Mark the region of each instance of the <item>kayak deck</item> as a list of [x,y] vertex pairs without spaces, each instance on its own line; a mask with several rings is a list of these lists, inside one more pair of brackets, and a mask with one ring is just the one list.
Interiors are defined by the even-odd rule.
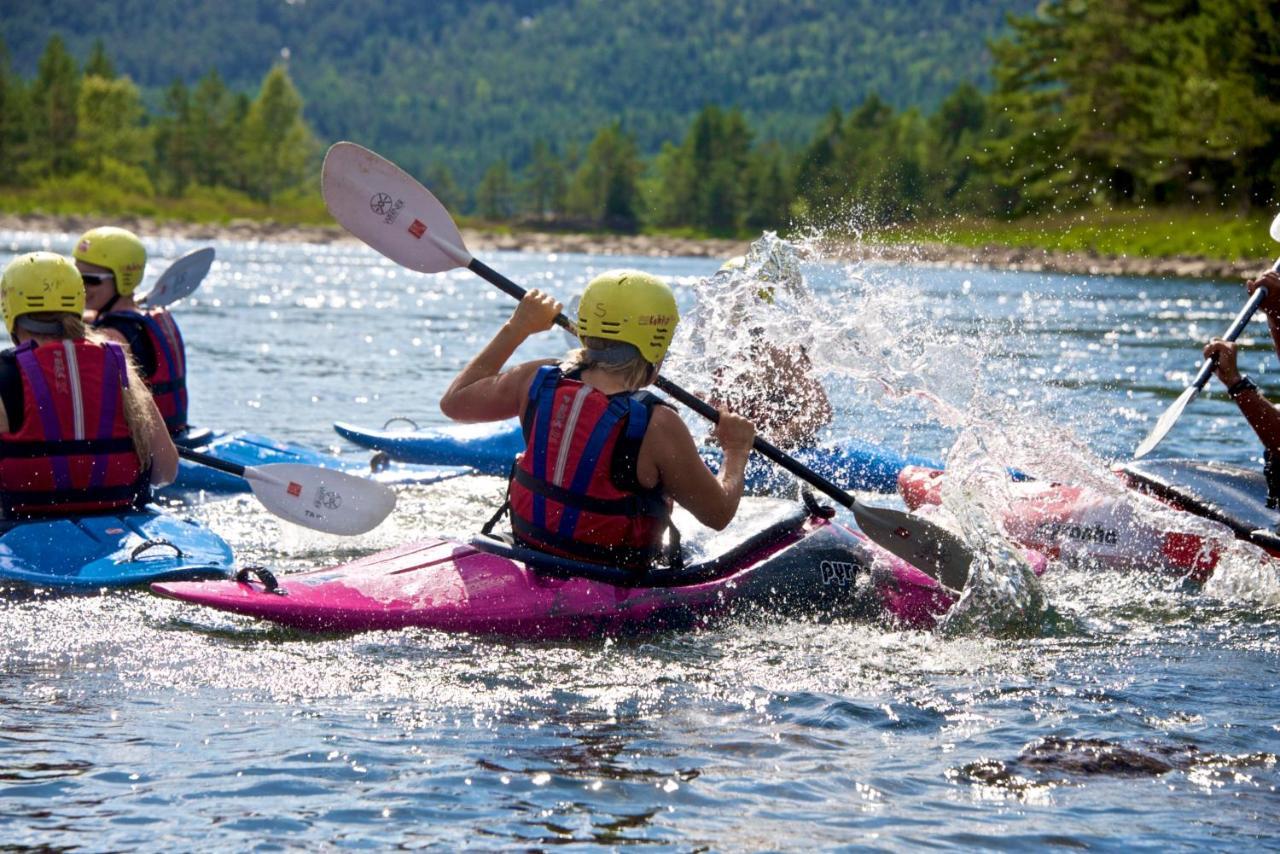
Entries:
[[1265,477],[1262,471],[1221,462],[1186,459],[1159,459],[1128,463],[1120,469],[1133,486],[1195,514],[1227,525],[1239,537],[1274,552],[1280,552],[1280,535],[1277,530],[1280,519],[1280,511],[1267,506],[1268,491]]
[[72,591],[139,585],[158,581],[226,578],[235,562],[230,548],[219,536],[201,525],[149,508],[135,512],[10,523],[0,538],[0,578],[29,585]]

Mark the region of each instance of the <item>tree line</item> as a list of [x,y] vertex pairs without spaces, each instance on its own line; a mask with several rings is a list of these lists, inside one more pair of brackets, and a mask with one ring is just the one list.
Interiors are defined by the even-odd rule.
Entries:
[[162,108],[154,115],[145,108],[141,91],[129,78],[118,74],[99,40],[81,70],[59,36],[50,37],[33,80],[23,81],[12,72],[5,46],[0,43],[0,186],[41,190],[56,186],[83,190],[88,204],[113,193],[125,196],[175,198],[224,193],[267,204],[305,189],[321,148],[302,118],[303,102],[282,64],[267,73],[255,98],[231,91],[213,70],[191,88],[178,80],[165,91]]
[[[1267,0],[1226,0],[1212,5],[1182,0],[1075,0],[1048,3],[1033,17],[1010,19],[1010,35],[992,44],[994,85],[990,92],[962,82],[931,113],[894,107],[874,93],[849,108],[833,107],[800,146],[757,135],[741,109],[710,104],[696,113],[682,138],[645,154],[626,118],[607,122],[584,146],[543,136],[512,157],[494,159],[474,186],[463,186],[439,163],[421,176],[449,207],[493,221],[518,221],[549,227],[634,230],[653,227],[730,236],[796,224],[903,222],[958,214],[1009,217],[1094,206],[1199,204],[1244,210],[1275,205],[1280,173],[1280,15]],[[191,88],[175,82],[155,115],[145,112],[137,86],[116,74],[99,43],[81,72],[55,35],[28,85],[0,63],[0,184],[19,186],[84,174],[175,197],[217,188],[269,202],[291,193],[314,192],[314,171],[320,148],[302,118],[302,102],[283,64],[269,71],[256,97],[230,92],[213,71]]]

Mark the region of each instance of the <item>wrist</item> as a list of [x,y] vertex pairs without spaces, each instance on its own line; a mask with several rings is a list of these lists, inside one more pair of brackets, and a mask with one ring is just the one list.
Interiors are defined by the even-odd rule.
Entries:
[[1249,392],[1258,390],[1256,384],[1246,375],[1240,375],[1237,380],[1229,385],[1227,390],[1229,397],[1236,399]]

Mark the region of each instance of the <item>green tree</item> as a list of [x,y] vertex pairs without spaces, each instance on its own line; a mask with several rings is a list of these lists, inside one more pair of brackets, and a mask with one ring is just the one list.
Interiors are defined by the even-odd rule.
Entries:
[[499,160],[493,163],[485,173],[477,190],[477,206],[480,216],[489,221],[502,221],[510,219],[515,211],[515,186],[510,169],[506,161]]
[[537,218],[553,218],[563,210],[567,191],[567,180],[564,164],[545,140],[539,139],[534,144],[530,161],[524,171],[524,195],[528,212]]
[[11,185],[18,183],[19,179],[18,165],[26,159],[29,143],[28,127],[30,116],[26,88],[22,80],[12,72],[7,46],[0,39],[0,184]]
[[150,141],[148,133],[143,124],[145,113],[138,88],[127,78],[105,78],[89,74],[82,79],[78,97],[76,150],[80,162],[93,173],[103,172],[104,160],[109,158],[128,165],[140,167],[147,166],[150,159]]
[[94,76],[110,80],[118,76],[113,63],[108,56],[102,39],[98,38],[94,41],[89,59],[86,63],[84,71],[85,76]]
[[574,174],[567,201],[568,211],[602,227],[622,231],[634,231],[640,225],[638,181],[643,169],[634,139],[622,130],[620,122],[616,121],[599,130],[588,147],[582,163]]
[[284,66],[276,65],[264,78],[259,95],[250,106],[244,120],[242,139],[244,189],[254,198],[268,202],[281,192],[298,187],[306,177],[308,165],[317,149],[317,144],[302,118],[302,99],[293,85]]
[[235,95],[227,87],[214,69],[199,81],[192,94],[186,120],[175,130],[191,140],[193,154],[191,163],[196,184],[212,187],[222,186],[243,189],[247,184],[242,147],[243,128],[249,111],[249,100],[243,95]]
[[175,80],[165,92],[163,113],[156,122],[154,140],[156,182],[161,192],[171,196],[181,196],[197,177],[197,143],[193,137],[192,104],[191,92],[182,80]]
[[21,168],[30,179],[52,174],[65,175],[72,173],[78,165],[75,154],[78,96],[80,84],[80,75],[75,62],[59,36],[53,35],[39,61],[37,75],[30,92],[32,139],[39,141],[32,149],[26,164]]

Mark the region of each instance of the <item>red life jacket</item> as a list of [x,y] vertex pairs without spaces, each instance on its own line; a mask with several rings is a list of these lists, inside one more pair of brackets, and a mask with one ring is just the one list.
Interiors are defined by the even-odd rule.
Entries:
[[185,431],[188,426],[188,398],[186,383],[185,346],[180,332],[171,314],[162,307],[146,311],[118,311],[102,315],[94,321],[94,326],[120,329],[132,340],[124,326],[140,326],[147,336],[155,356],[155,370],[145,378],[167,427],[172,436]]
[[77,339],[37,345],[30,341],[14,351],[22,380],[23,406],[21,428],[0,434],[0,503],[7,518],[68,515],[110,511],[144,504],[149,497],[149,469],[140,465],[125,416],[124,391],[128,383],[124,350],[114,343],[99,345]]
[[649,393],[606,395],[547,365],[534,376],[523,421],[526,449],[516,460],[509,489],[512,530],[518,542],[548,553],[594,562],[639,569],[651,565],[663,552],[663,538],[670,527],[674,544],[679,544],[670,522],[671,503],[660,487],[647,489],[636,480],[636,459],[657,398]]

